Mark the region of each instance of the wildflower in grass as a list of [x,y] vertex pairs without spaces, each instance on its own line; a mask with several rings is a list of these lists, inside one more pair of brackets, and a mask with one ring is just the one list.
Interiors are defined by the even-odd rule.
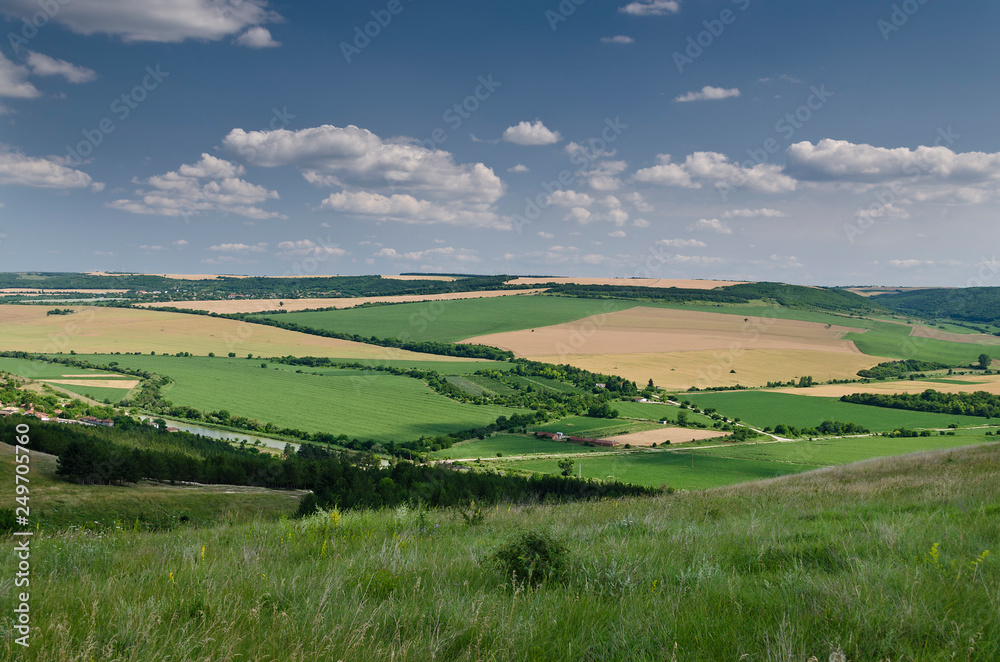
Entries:
[[204,544],[201,548],[201,558],[203,562],[205,559],[205,547]]
[[171,571],[169,574],[169,579],[172,584],[175,584],[174,575],[173,571],[172,573]]

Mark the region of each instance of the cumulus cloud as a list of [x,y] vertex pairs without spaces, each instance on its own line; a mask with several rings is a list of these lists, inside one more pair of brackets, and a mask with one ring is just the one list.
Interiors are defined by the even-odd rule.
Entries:
[[635,181],[670,186],[697,188],[702,186],[701,181],[712,182],[718,188],[739,188],[743,187],[760,192],[775,193],[793,191],[798,185],[794,178],[782,172],[782,168],[778,165],[763,163],[749,167],[730,161],[726,155],[715,152],[696,152],[687,156],[683,164],[672,163],[670,154],[661,154],[657,156],[659,164],[648,168],[641,169],[632,176]]
[[613,191],[620,188],[621,182],[618,176],[627,169],[627,163],[624,161],[607,161],[598,161],[590,170],[579,171],[577,175],[584,178],[587,182],[591,189],[598,191]]
[[394,260],[417,261],[424,261],[430,259],[440,259],[444,258],[451,261],[465,263],[478,263],[482,260],[476,255],[476,251],[469,249],[457,248],[449,246],[445,246],[417,251],[401,251],[391,248],[384,248],[375,253],[373,257],[389,258]]
[[256,205],[269,200],[279,198],[278,193],[248,182],[241,178],[245,173],[245,167],[204,153],[198,163],[191,165],[184,164],[178,170],[151,177],[142,182],[136,181],[142,187],[135,191],[136,199],[119,199],[108,203],[109,207],[133,213],[157,215],[172,217],[203,215],[210,213],[233,214],[259,220],[282,217],[279,213],[266,211]]
[[540,119],[534,122],[523,121],[515,125],[507,128],[502,135],[502,140],[516,144],[530,146],[554,144],[563,139],[559,131],[553,131],[544,126]]
[[96,80],[97,76],[96,72],[88,68],[75,65],[65,60],[58,59],[36,52],[28,51],[27,63],[33,74],[41,76],[61,76],[71,83],[84,83]]
[[653,206],[647,203],[641,193],[633,191],[625,195],[625,199],[632,204],[636,211],[642,212],[644,213],[653,211]]
[[651,225],[649,221],[643,218],[638,218],[640,219],[635,219],[632,223],[633,227],[644,228],[648,227]]
[[539,231],[537,234],[540,238],[547,239],[553,239],[555,235],[551,233],[543,231]]
[[250,245],[243,243],[224,243],[211,246],[207,249],[214,252],[229,253],[259,253],[266,252],[267,243],[259,243],[254,245]]
[[620,12],[636,16],[657,16],[677,13],[680,9],[680,3],[676,0],[637,0],[619,8]]
[[820,182],[848,182],[874,184],[909,179],[956,183],[1000,182],[1000,153],[967,152],[957,153],[944,146],[920,146],[913,150],[906,148],[885,148],[864,144],[856,144],[841,140],[823,139],[814,145],[806,141],[793,144],[787,149],[785,172],[796,179]]
[[765,208],[759,209],[739,209],[726,211],[723,215],[723,218],[746,218],[759,217],[780,218],[787,217],[787,214],[778,210]]
[[281,43],[274,40],[269,30],[260,26],[256,26],[249,29],[238,37],[235,43],[239,45],[256,49],[280,47]]
[[506,170],[509,172],[514,173],[525,173],[529,172],[529,168],[522,164],[518,164]]
[[699,91],[692,91],[679,96],[674,99],[675,102],[688,102],[706,100],[719,100],[727,98],[740,96],[740,90],[737,88],[731,88],[727,89],[718,87],[709,86],[705,86]]
[[19,98],[35,98],[41,96],[41,92],[27,80],[28,68],[17,64],[6,58],[4,54],[0,51],[0,97]]
[[618,238],[624,238],[627,236],[624,230],[616,230],[609,233],[608,234],[609,237]]
[[707,247],[707,244],[699,240],[693,239],[686,240],[684,239],[663,239],[656,242],[657,245],[679,248],[684,247]]
[[725,261],[724,259],[719,257],[699,256],[693,256],[678,254],[664,257],[664,261],[671,264],[690,265],[712,265],[719,264]]
[[600,39],[602,43],[618,44],[625,45],[631,44],[635,41],[632,37],[624,35],[617,35],[610,37],[604,37]]
[[[249,27],[282,20],[279,15],[267,9],[265,0],[158,0],[154,2],[136,2],[132,0],[72,0],[72,2],[60,2],[58,11],[53,13],[51,19],[76,33],[85,35],[104,34],[120,37],[126,42],[179,42],[189,39],[215,41],[240,32]],[[18,20],[23,16],[31,16],[39,10],[36,0],[2,0],[0,10],[7,18]]]
[[546,202],[551,205],[570,207],[586,207],[594,204],[595,200],[591,195],[573,190],[558,190],[549,195]]
[[282,241],[277,244],[279,258],[280,257],[287,259],[297,259],[309,257],[318,259],[339,258],[348,254],[348,251],[336,245],[330,245],[323,243],[317,243],[307,239],[294,241]]
[[19,185],[32,187],[61,189],[90,187],[96,190],[103,188],[102,184],[93,182],[90,175],[45,158],[29,157],[0,143],[0,185]]
[[483,164],[456,164],[448,151],[424,148],[410,139],[384,140],[370,131],[351,125],[343,128],[329,125],[298,130],[246,131],[234,128],[225,138],[223,144],[228,151],[258,166],[268,167],[291,166],[299,169],[306,180],[314,184],[343,189],[324,200],[323,207],[382,220],[429,223],[437,222],[478,226],[510,227],[499,222],[492,205],[504,194],[505,186],[492,170]]
[[727,225],[718,219],[701,219],[686,228],[690,231],[710,231],[719,234],[731,234],[734,232]]

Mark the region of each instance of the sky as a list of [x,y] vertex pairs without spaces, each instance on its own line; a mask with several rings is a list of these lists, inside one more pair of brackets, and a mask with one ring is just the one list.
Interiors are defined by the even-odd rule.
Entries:
[[1000,4],[985,0],[951,3],[938,0],[807,2],[787,0],[620,0],[272,2],[261,0],[0,0],[0,140],[0,270],[218,273],[280,276],[424,272],[762,280],[821,285],[999,285],[1000,133],[997,129]]

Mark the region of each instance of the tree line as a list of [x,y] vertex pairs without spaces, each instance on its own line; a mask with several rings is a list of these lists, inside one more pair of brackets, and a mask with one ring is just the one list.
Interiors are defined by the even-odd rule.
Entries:
[[918,394],[885,394],[863,393],[844,395],[840,401],[881,407],[938,413],[975,416],[992,418],[1000,416],[1000,396],[983,391],[952,393],[945,393],[930,389]]

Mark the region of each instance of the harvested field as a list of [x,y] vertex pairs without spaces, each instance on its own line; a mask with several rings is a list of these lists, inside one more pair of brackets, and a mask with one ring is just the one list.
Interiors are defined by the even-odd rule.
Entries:
[[[295,311],[323,308],[351,308],[367,303],[403,303],[442,300],[485,298],[533,294],[544,291],[544,288],[534,290],[496,290],[428,295],[410,295],[344,298],[261,299],[233,300],[200,300],[160,302],[136,305],[149,308],[170,307],[208,311],[222,314],[233,313],[255,313],[280,310]],[[285,304],[279,306],[279,301]]]
[[951,342],[981,345],[1000,345],[1000,337],[987,334],[974,333],[968,334],[948,332],[924,326],[913,326],[910,335],[916,337],[927,338]]
[[929,389],[945,393],[953,393],[983,391],[1000,396],[1000,376],[993,375],[989,376],[975,375],[973,376],[950,376],[942,379],[908,380],[862,384],[841,384],[821,385],[803,389],[790,388],[773,389],[774,392],[792,393],[796,395],[819,397],[837,397],[857,393],[871,393],[898,394],[902,393],[917,394]]
[[748,349],[732,351],[715,350],[649,354],[639,353],[591,355],[543,355],[527,357],[533,360],[554,363],[566,363],[595,372],[619,375],[641,384],[652,378],[655,384],[669,390],[683,390],[695,385],[700,388],[715,386],[765,386],[770,380],[783,382],[809,374],[819,381],[857,378],[856,372],[890,359],[849,353],[792,350]]
[[222,357],[231,352],[261,356],[310,355],[336,358],[429,360],[440,361],[469,361],[461,358],[430,355],[310,335],[232,320],[165,312],[117,308],[73,307],[77,314],[65,316],[47,316],[43,306],[0,305],[0,349],[41,353],[76,352],[80,354],[123,352],[189,353],[206,356],[210,351]]
[[139,380],[119,379],[89,379],[85,380],[81,379],[77,380],[67,379],[59,379],[55,380],[45,380],[45,383],[72,386],[88,386],[96,388],[114,388],[131,389],[139,384]]
[[421,280],[436,281],[451,282],[457,280],[457,277],[447,276],[425,275],[383,275],[379,276],[384,279],[401,280],[407,281],[410,280]]
[[853,342],[842,340],[842,336],[857,329],[784,319],[748,318],[727,314],[645,307],[636,307],[627,310],[598,315],[554,326],[475,337],[465,342],[490,345],[509,350],[520,356],[548,355],[555,353],[582,354],[679,352],[713,350],[728,350],[732,348],[824,351],[838,353],[859,353]]
[[744,284],[748,281],[697,280],[691,279],[673,279],[599,278],[565,277],[537,278],[520,277],[506,282],[510,284],[523,285],[540,285],[548,283],[588,285],[611,285],[635,287],[644,287],[667,288],[674,287],[692,289],[712,289],[731,285]]
[[729,436],[730,433],[706,429],[671,427],[665,427],[661,429],[622,434],[609,438],[621,445],[628,443],[634,446],[650,446],[654,443],[661,445],[667,442],[671,444],[688,443],[694,441]]

